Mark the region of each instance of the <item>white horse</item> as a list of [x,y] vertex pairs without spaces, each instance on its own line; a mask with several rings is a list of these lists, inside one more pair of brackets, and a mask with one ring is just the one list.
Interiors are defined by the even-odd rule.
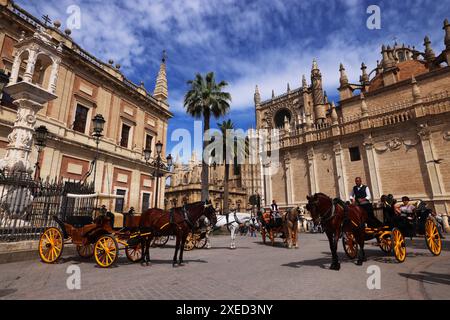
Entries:
[[[228,228],[231,234],[231,240],[230,249],[235,249],[236,247],[235,243],[236,235],[239,229],[239,225],[244,225],[248,226],[254,224],[251,216],[249,213],[229,212],[227,220],[227,215],[217,215],[217,222],[213,228],[219,228],[225,226]],[[207,248],[211,248],[210,236],[207,232]]]

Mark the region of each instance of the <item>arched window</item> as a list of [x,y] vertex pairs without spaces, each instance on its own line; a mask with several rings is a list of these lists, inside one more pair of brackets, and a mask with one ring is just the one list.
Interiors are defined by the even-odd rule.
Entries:
[[285,123],[285,121],[286,117],[289,123],[291,122],[291,112],[287,109],[282,109],[276,112],[274,119],[275,127],[278,128],[283,128]]

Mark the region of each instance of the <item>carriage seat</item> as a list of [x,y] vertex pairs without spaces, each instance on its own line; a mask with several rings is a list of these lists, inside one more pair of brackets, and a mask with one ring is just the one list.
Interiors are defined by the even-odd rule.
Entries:
[[67,217],[65,222],[68,224],[72,225],[75,228],[81,228],[85,226],[93,223],[93,218],[90,216],[70,216],[68,217]]

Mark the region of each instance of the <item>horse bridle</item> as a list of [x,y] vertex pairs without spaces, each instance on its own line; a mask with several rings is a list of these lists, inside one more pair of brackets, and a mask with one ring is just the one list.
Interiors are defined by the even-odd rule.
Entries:
[[[321,214],[320,213],[318,221],[319,220],[318,224],[322,224],[322,222],[326,222],[332,219],[335,215],[335,206],[333,200],[329,199],[331,202],[331,206],[323,215]],[[313,205],[316,206],[316,210],[317,208],[318,200],[317,200],[313,202]],[[328,215],[329,213],[329,216],[325,216]]]

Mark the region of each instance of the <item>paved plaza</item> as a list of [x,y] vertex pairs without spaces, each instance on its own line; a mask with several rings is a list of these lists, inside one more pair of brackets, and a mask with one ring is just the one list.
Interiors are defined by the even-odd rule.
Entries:
[[[148,267],[129,263],[123,253],[115,267],[104,269],[97,267],[93,259],[86,261],[66,253],[57,265],[41,264],[36,251],[36,259],[0,265],[0,299],[162,299],[166,300],[187,299],[321,299],[447,299],[450,285],[450,243],[445,239],[442,254],[434,258],[427,250],[423,239],[408,240],[408,259],[402,264],[397,263],[393,256],[386,257],[372,242],[366,245],[368,260],[362,268],[346,258],[340,242],[339,253],[342,263],[340,272],[328,270],[331,259],[325,234],[303,234],[299,235],[300,249],[285,249],[279,238],[276,247],[262,244],[260,237],[237,236],[237,250],[228,249],[230,238],[225,235],[213,236],[211,249],[197,249],[185,253],[186,266],[173,268],[170,261],[174,251],[172,240],[163,248],[151,249],[152,264]],[[81,290],[68,290],[66,283],[68,277],[67,268],[75,263],[81,269]],[[369,290],[367,286],[367,268],[372,265],[379,266],[381,271],[381,289]]]

